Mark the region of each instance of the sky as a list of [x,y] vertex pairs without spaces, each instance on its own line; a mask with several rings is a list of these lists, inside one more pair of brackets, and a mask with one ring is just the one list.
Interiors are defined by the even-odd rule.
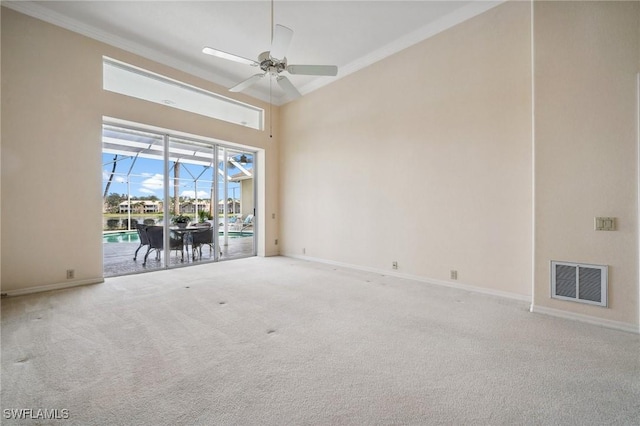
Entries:
[[[163,199],[163,165],[162,161],[144,158],[138,158],[130,175],[131,197],[154,195],[159,198]],[[195,189],[193,176],[198,177],[197,190],[199,199],[207,199],[211,198],[212,169],[204,170],[203,166],[188,164],[183,164],[181,171],[181,185],[179,195],[183,197],[195,198]],[[111,185],[109,189],[109,193],[127,194],[127,185],[126,178],[132,163],[131,158],[118,161],[115,174]],[[112,168],[113,154],[102,154],[103,174],[102,189],[103,193]],[[228,197],[235,198],[240,198],[239,182],[229,182]],[[221,193],[223,181],[219,180],[219,189]],[[170,195],[173,196],[173,187],[170,187]],[[169,176],[173,175],[172,169]],[[219,197],[223,197],[222,192]]]

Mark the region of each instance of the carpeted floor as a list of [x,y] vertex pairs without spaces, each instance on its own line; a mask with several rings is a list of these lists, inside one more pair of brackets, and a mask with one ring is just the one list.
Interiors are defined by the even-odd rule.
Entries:
[[[640,425],[640,336],[531,313],[525,303],[375,274],[287,258],[252,258],[109,279],[103,284],[2,300],[2,424],[137,425],[378,425],[396,424],[454,425]],[[54,410],[66,420],[7,420],[10,409],[49,410]]]

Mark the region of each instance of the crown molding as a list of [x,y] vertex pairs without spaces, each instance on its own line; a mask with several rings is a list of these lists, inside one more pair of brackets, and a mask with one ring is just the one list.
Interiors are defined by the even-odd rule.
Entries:
[[[461,23],[487,11],[503,3],[508,0],[499,0],[485,1],[476,1],[414,31],[392,42],[387,44],[372,52],[357,59],[346,65],[339,68],[339,73],[337,77],[339,79],[362,69],[438,34]],[[325,77],[314,80],[298,89],[304,95],[320,88],[336,80],[336,78]]]
[[[29,1],[2,1],[2,5],[21,13],[80,34],[115,47],[185,72],[223,86],[229,87],[235,85],[237,82],[173,57],[153,49],[148,48],[132,41],[106,32],[76,20],[52,11],[37,4]],[[478,0],[408,34],[339,68],[339,73],[337,77],[320,77],[303,86],[298,88],[301,94],[305,95],[375,63],[383,59],[444,31],[493,8],[505,2],[507,0],[494,0],[488,1]],[[257,91],[246,91],[245,93],[259,100],[279,106],[288,102],[285,96],[271,97]]]
[[[185,61],[178,60],[171,56],[116,35],[103,31],[79,21],[50,10],[30,1],[2,1],[2,5],[16,11],[51,24],[85,36],[123,50],[201,78],[219,85],[230,87],[238,83],[230,79],[222,77],[210,71],[194,65]],[[259,93],[250,93],[251,96],[268,103],[269,97]]]

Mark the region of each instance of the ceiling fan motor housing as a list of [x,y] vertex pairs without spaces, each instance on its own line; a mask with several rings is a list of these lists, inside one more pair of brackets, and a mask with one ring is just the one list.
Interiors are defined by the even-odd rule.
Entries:
[[286,69],[287,63],[286,58],[283,58],[281,61],[271,57],[269,51],[261,53],[258,57],[260,63],[260,67],[263,71],[268,72],[272,75],[277,75]]
[[333,65],[287,65],[287,60],[285,54],[293,36],[293,32],[291,29],[281,25],[276,25],[272,34],[272,41],[271,50],[263,52],[258,56],[258,61],[249,59],[209,47],[202,48],[204,53],[221,58],[235,61],[253,66],[259,66],[263,73],[255,74],[243,81],[230,88],[230,92],[240,92],[255,84],[268,74],[273,77],[289,98],[294,99],[302,95],[295,87],[288,78],[280,74],[284,71],[294,75],[327,76],[337,76],[337,66]]

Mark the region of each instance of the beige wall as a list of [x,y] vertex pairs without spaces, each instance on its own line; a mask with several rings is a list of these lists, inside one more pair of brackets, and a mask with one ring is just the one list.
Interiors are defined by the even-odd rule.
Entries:
[[500,6],[281,108],[283,133],[281,149],[282,252],[310,257],[384,271],[392,269],[392,261],[398,261],[398,273],[447,282],[452,268],[458,271],[458,283],[525,297],[531,295],[532,245],[532,225],[530,5],[521,2]]
[[[243,215],[253,214],[254,209],[254,205],[251,200],[253,200],[254,186],[254,179],[246,180],[241,181],[241,196],[243,201],[241,214]],[[243,200],[247,200],[246,202]]]
[[[535,52],[536,220],[535,305],[626,323],[638,324],[638,159],[636,77],[640,69],[640,2],[535,2]],[[549,299],[549,263],[551,259],[609,265],[609,309]],[[617,218],[618,229],[614,232],[594,231],[594,216],[612,216]]]
[[[391,269],[391,261],[399,261],[399,272],[436,282],[449,282],[449,269],[458,269],[458,283],[532,298],[534,311],[562,314],[636,331],[638,324],[638,153],[636,80],[640,62],[640,2],[535,2],[533,21],[531,3],[511,1],[285,107],[282,112],[281,196],[283,253],[383,271]],[[552,259],[610,265],[609,308],[602,308],[550,299],[549,263]],[[618,220],[617,232],[594,232],[594,216],[615,216]],[[535,59],[532,65],[531,32],[534,25]]]
[[[334,83],[274,111],[274,140],[259,132],[101,91],[100,65],[103,54],[221,93],[223,88],[2,8],[2,289],[17,289],[64,282],[64,270],[74,267],[81,281],[101,278],[100,201],[100,122],[104,115],[264,148],[258,155],[267,186],[256,190],[264,203],[263,253],[282,253],[390,272],[392,260],[400,264],[397,272],[433,282],[467,284],[488,291],[533,299],[534,310],[582,315],[616,324],[639,325],[638,250],[638,116],[636,76],[640,69],[640,2],[535,2],[533,18],[535,50],[531,52],[531,3],[509,2]],[[550,259],[610,265],[609,308],[601,308],[554,300],[549,297],[549,264]],[[614,216],[619,220],[616,232],[593,232],[593,216]],[[449,280],[449,270],[458,270],[458,281]],[[238,95],[238,99],[254,103],[250,98]]]
[[[2,237],[2,291],[16,291],[43,286],[98,281],[102,279],[101,201],[101,125],[103,115],[264,149],[257,157],[268,164],[277,164],[277,127],[272,140],[269,134],[102,90],[102,55],[106,55],[203,88],[229,95],[224,89],[205,81],[2,7]],[[277,168],[269,166],[261,170],[265,187],[258,191],[260,203],[267,204],[259,217],[264,219],[259,240],[259,254],[276,255],[277,219],[270,219],[277,210]],[[265,108],[265,104],[239,94],[237,99]],[[76,269],[76,280],[66,280],[65,269]]]

